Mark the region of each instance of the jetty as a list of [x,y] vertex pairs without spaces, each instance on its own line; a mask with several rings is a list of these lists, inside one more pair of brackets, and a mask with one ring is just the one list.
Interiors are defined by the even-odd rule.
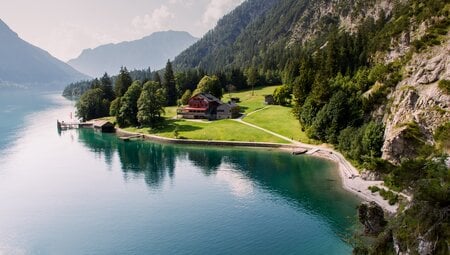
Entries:
[[57,120],[57,126],[58,130],[65,130],[83,128],[89,128],[93,127],[93,123],[85,122],[66,122]]
[[108,121],[102,120],[97,120],[86,122],[69,122],[61,121],[57,120],[57,127],[58,131],[74,129],[87,128],[91,128],[97,131],[99,131],[103,133],[111,133],[115,132],[115,129],[114,124]]

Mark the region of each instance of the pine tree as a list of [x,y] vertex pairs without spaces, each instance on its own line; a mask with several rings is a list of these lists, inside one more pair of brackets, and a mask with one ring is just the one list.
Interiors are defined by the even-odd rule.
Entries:
[[161,78],[158,72],[155,72],[154,74],[153,81],[154,81],[161,87],[162,84],[161,79]]
[[165,89],[166,95],[166,104],[167,106],[171,106],[176,105],[177,97],[176,85],[175,78],[171,62],[169,60],[166,65],[164,76],[163,87]]
[[126,67],[122,67],[115,83],[115,88],[114,88],[116,96],[119,97],[123,96],[128,89],[131,85],[133,81]]
[[105,73],[100,80],[101,86],[101,88],[104,94],[104,98],[110,101],[113,101],[115,97],[112,85],[112,81],[108,74],[106,73]]

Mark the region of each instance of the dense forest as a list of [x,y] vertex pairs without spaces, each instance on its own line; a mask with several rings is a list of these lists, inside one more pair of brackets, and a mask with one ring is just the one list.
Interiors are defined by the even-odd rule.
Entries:
[[[390,10],[379,9],[374,16],[365,14],[377,1],[332,1],[333,11],[321,16],[316,13],[318,9],[327,7],[326,1],[304,1],[248,0],[220,21],[216,27],[195,44],[177,57],[172,64],[168,62],[166,69],[158,72],[145,71],[130,73],[123,68],[120,75],[105,84],[114,84],[115,93],[114,98],[107,96],[112,87],[104,85],[102,79],[73,84],[66,89],[65,95],[82,95],[81,103],[86,95],[85,91],[97,91],[101,99],[96,102],[103,110],[95,113],[95,118],[110,114],[117,117],[119,125],[154,125],[160,118],[163,106],[180,104],[194,92],[205,75],[217,89],[217,96],[232,86],[238,89],[275,84],[284,84],[274,95],[278,104],[292,104],[293,112],[310,138],[333,145],[359,168],[379,173],[388,187],[395,191],[405,191],[413,197],[412,201],[395,216],[389,219],[382,229],[373,235],[370,245],[356,242],[354,254],[395,254],[399,251],[409,251],[416,253],[419,246],[418,235],[433,243],[432,254],[449,254],[450,171],[446,165],[442,146],[432,146],[424,141],[416,123],[409,123],[406,128],[406,134],[415,151],[414,157],[402,159],[398,165],[381,158],[381,148],[383,144],[385,127],[375,112],[388,102],[388,96],[402,79],[402,70],[413,54],[442,43],[449,30],[450,5],[444,0],[424,1],[415,0],[395,2]],[[422,37],[411,42],[410,51],[394,61],[388,62],[377,60],[378,53],[390,50],[394,38],[425,21],[429,22],[429,26]],[[448,145],[450,128],[447,124],[439,128],[435,135],[436,140]],[[344,29],[339,21],[343,17],[352,17],[356,25],[351,29]],[[399,199],[393,192],[383,192],[391,203],[397,203]],[[442,80],[439,85],[443,92],[448,94],[448,80]],[[88,119],[94,116],[79,114],[81,118]],[[149,105],[155,105],[157,110],[150,110]]]

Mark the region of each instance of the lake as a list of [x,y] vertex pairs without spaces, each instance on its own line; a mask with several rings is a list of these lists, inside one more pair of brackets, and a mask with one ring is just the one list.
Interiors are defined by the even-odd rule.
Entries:
[[74,104],[53,93],[38,93],[0,92],[0,254],[251,254],[351,254],[351,246],[346,242],[356,223],[356,207],[359,201],[355,196],[343,190],[334,163],[309,156],[293,156],[288,153],[263,149],[221,148],[158,144],[147,142],[123,142],[114,135],[97,133],[91,130],[73,130],[57,133],[56,120],[68,120]]

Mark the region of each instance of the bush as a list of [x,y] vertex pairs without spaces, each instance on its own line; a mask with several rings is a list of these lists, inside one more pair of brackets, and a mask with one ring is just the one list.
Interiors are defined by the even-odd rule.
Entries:
[[440,80],[438,84],[438,87],[448,95],[450,95],[450,80],[448,80],[442,79],[444,80]]
[[391,205],[393,205],[397,203],[398,201],[398,195],[393,193],[392,191],[388,191],[384,189],[380,189],[379,192],[379,193],[383,198],[384,199],[389,201],[387,202]]
[[273,97],[276,104],[279,105],[286,106],[290,104],[291,98],[291,91],[288,86],[284,85],[274,90]]
[[438,127],[434,135],[434,137],[438,145],[438,147],[440,147],[444,149],[450,149],[450,123],[445,123],[445,124]]
[[368,189],[373,193],[375,193],[379,191],[380,190],[378,186],[369,186]]

